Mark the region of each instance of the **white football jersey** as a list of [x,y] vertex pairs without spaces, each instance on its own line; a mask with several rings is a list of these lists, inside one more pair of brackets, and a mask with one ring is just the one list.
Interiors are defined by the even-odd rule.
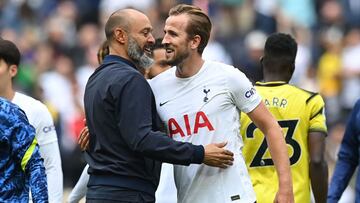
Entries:
[[167,127],[168,135],[177,141],[190,142],[196,145],[206,145],[212,143],[228,142],[226,148],[234,153],[234,164],[226,169],[210,167],[203,164],[192,164],[189,166],[184,166],[174,165],[174,170],[175,182],[178,192],[177,194],[178,202],[185,203],[211,202],[215,203],[256,202],[256,197],[244,161],[241,150],[243,144],[239,130],[240,125],[239,116],[240,111],[247,113],[251,111],[259,105],[261,99],[250,82],[242,72],[232,66],[216,62],[206,61],[197,74],[188,78],[180,78],[176,77],[175,72],[176,68],[174,67],[162,73],[150,81],[156,100],[157,110],[160,117]]
[[35,128],[36,132],[36,138],[39,145],[39,149],[41,156],[44,160],[44,165],[46,170],[47,180],[49,199],[50,202],[62,202],[63,190],[63,177],[61,163],[60,153],[54,124],[50,113],[45,105],[39,101],[33,98],[23,94],[16,92],[11,102],[16,104],[25,112],[30,124]]
[[14,99],[13,97],[12,102],[18,105],[26,114],[30,124],[33,125],[36,131],[36,138],[40,146],[46,144],[57,141],[57,137],[55,129],[52,118],[47,108],[44,104],[37,100],[33,98],[15,91]]

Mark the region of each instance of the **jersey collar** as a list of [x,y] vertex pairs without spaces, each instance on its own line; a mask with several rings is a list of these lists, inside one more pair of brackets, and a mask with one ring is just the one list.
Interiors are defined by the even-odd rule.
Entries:
[[279,86],[283,85],[288,84],[287,82],[283,81],[273,81],[269,82],[256,82],[256,84],[254,85],[259,86],[269,86],[267,87]]

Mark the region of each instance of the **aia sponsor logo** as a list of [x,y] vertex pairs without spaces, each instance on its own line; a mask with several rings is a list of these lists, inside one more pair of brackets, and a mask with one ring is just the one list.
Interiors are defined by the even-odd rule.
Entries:
[[185,129],[182,128],[179,124],[179,119],[178,122],[175,118],[171,118],[168,120],[169,136],[172,137],[177,134],[180,134],[181,137],[185,137],[185,132],[187,136],[190,136],[194,134],[197,134],[200,128],[207,128],[209,132],[214,130],[214,128],[210,121],[204,112],[201,111],[196,113],[195,120],[190,121],[189,116],[188,114],[183,115],[183,120],[185,124]]
[[250,98],[252,96],[256,93],[256,91],[254,87],[251,88],[251,89],[245,92],[245,96],[246,98]]

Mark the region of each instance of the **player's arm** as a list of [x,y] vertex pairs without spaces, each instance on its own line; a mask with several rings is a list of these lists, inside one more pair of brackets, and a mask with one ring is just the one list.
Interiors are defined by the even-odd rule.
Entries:
[[309,166],[309,172],[313,194],[316,202],[323,203],[321,202],[326,202],[328,186],[328,170],[327,163],[324,157],[325,149],[325,139],[327,135],[327,131],[325,114],[324,112],[325,104],[321,96],[315,93],[315,97],[313,94],[307,101],[306,104],[310,114],[309,125],[308,141],[310,161]]
[[[39,152],[39,148],[36,142],[35,138],[34,141],[29,148],[26,153],[22,161],[22,167],[24,167],[26,173],[30,181],[29,181],[33,202],[48,202],[48,196],[47,181],[46,177],[45,168],[43,165],[43,162]],[[31,155],[30,159],[26,161],[27,155]]]
[[76,203],[80,201],[83,197],[85,197],[87,190],[87,184],[89,179],[89,175],[87,172],[89,165],[86,165],[84,168],[82,173],[78,181],[73,189],[70,194],[67,201],[69,203]]
[[310,157],[310,165],[309,165],[311,184],[315,200],[315,202],[320,203],[326,203],[327,194],[328,186],[328,168],[327,163],[324,157],[325,147],[325,139],[326,135],[325,132],[310,132],[309,135],[308,141]]
[[282,130],[278,123],[272,115],[268,110],[262,101],[254,110],[248,113],[249,118],[253,121],[256,126],[262,131],[266,138],[270,153],[273,160],[278,175],[279,181],[279,191],[278,191],[274,201],[277,202],[294,202],[292,183],[289,158],[286,143],[283,135]]
[[[225,143],[211,144],[204,146],[183,142],[179,142],[171,139],[164,133],[158,131],[156,132],[153,131],[153,113],[155,105],[153,105],[153,96],[152,91],[147,81],[141,75],[137,74],[127,81],[126,88],[118,87],[115,84],[111,89],[111,95],[115,95],[117,105],[119,105],[115,108],[120,110],[116,113],[117,124],[120,132],[120,135],[130,149],[147,157],[153,159],[174,164],[187,165],[194,163],[199,164],[203,163],[212,166],[225,168],[233,163],[233,153],[223,148],[227,144]],[[91,127],[89,127],[90,133],[91,136]]]
[[359,151],[358,151],[360,144],[357,138],[357,126],[359,122],[357,119],[359,119],[360,111],[360,101],[358,101],[355,106],[350,116],[350,120],[348,121],[343,139],[340,148],[338,155],[338,159],[336,163],[335,169],[332,177],[329,189],[327,201],[329,203],[333,203],[338,202],[343,192],[347,186],[355,170],[359,163]]
[[35,133],[34,128],[27,123],[19,123],[15,130],[16,134],[16,138],[12,144],[12,149],[16,155],[19,161],[21,166],[21,170],[25,173],[26,177],[29,181],[32,197],[34,202],[48,202],[48,195],[46,175],[45,170],[42,159],[39,152],[39,148],[35,137]]
[[47,177],[47,182],[49,194],[49,201],[52,202],[62,202],[63,192],[63,176],[61,164],[61,160],[58,142],[54,142],[39,146],[39,151],[41,155],[41,156],[44,160],[44,164]]
[[38,141],[40,154],[44,160],[44,164],[47,176],[47,182],[49,194],[49,202],[62,202],[63,192],[63,175],[61,161],[60,152],[57,139],[57,135],[55,129],[52,117],[45,105],[40,105],[38,112],[39,118],[38,123],[36,127],[37,128],[36,137]]
[[235,104],[242,112],[246,113],[258,128],[262,131],[266,138],[268,146],[276,168],[279,179],[279,190],[275,198],[275,202],[294,202],[294,198],[293,191],[291,174],[290,169],[290,165],[287,147],[281,128],[278,123],[261,100],[261,97],[257,94],[256,90],[246,76],[237,69],[229,69],[228,80],[228,86]]

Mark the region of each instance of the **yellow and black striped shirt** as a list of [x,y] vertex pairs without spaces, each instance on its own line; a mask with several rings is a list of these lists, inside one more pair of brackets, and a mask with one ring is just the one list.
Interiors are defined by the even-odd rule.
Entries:
[[[255,88],[262,97],[265,104],[278,121],[283,130],[284,135],[287,143],[290,160],[295,199],[295,202],[310,202],[309,156],[308,143],[308,133],[314,131],[323,132],[327,132],[324,110],[324,102],[320,94],[309,92],[283,82],[275,82],[261,83],[257,82]],[[264,136],[261,132],[251,121],[247,115],[242,113],[241,118],[241,133],[244,143],[243,152],[245,159],[257,197],[257,202],[261,203],[272,202],[278,189],[278,180],[275,167],[274,166]]]

